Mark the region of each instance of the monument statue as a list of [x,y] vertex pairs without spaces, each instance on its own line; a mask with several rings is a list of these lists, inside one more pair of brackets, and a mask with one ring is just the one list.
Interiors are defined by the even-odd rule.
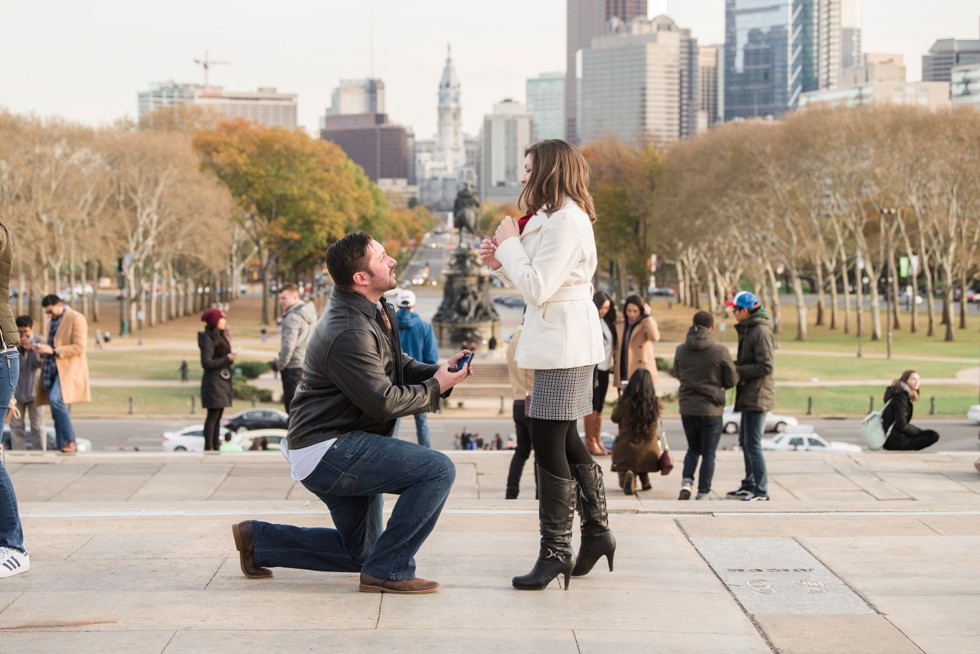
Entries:
[[473,191],[472,185],[468,180],[459,191],[455,200],[453,212],[454,226],[459,233],[461,246],[464,244],[464,232],[469,232],[472,236],[477,236],[477,230],[480,214],[480,201]]
[[468,181],[459,191],[454,203],[454,225],[460,235],[459,244],[445,273],[444,295],[443,300],[432,321],[440,347],[459,347],[463,342],[484,345],[492,335],[501,341],[499,317],[489,295],[490,282],[488,272],[479,260],[477,250],[464,240],[465,231],[476,237],[481,202],[473,192],[472,186]]

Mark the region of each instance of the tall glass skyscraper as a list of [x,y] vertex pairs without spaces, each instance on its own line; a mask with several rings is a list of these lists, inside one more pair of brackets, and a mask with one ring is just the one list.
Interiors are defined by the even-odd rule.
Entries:
[[800,94],[819,88],[819,0],[726,0],[726,36],[724,66],[725,120],[758,116],[777,116],[798,106]]

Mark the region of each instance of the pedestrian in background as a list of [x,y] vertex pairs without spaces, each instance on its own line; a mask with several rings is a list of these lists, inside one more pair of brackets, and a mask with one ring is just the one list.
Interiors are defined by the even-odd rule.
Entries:
[[601,431],[602,417],[609,385],[610,371],[612,365],[617,338],[616,331],[616,312],[609,294],[600,290],[593,295],[593,302],[596,306],[599,316],[603,339],[603,360],[597,364],[594,372],[592,402],[592,412],[583,419],[586,436],[586,445],[592,455],[606,455],[610,454],[603,445],[601,439]]
[[727,498],[748,501],[769,501],[766,463],[761,444],[766,415],[775,405],[774,362],[774,343],[772,331],[772,320],[753,292],[741,291],[725,304],[733,309],[738,337],[738,351],[735,363],[738,377],[734,410],[741,413],[739,428],[739,446],[743,454],[745,475],[738,489],[727,493]]
[[911,424],[914,406],[920,398],[920,375],[914,370],[907,370],[885,390],[884,401],[887,405],[881,414],[883,427],[887,436],[883,448],[887,450],[922,450],[936,443],[941,436],[935,430],[923,429]]
[[47,440],[44,430],[43,408],[36,403],[37,387],[43,365],[41,357],[33,347],[44,342],[33,331],[33,321],[30,316],[24,315],[16,318],[15,322],[19,338],[17,349],[19,357],[19,375],[14,393],[15,403],[15,410],[10,422],[12,449],[26,449],[26,422],[29,416],[31,432],[31,447],[34,451],[47,449]]
[[[438,362],[438,347],[433,328],[420,317],[415,310],[417,298],[413,291],[403,290],[396,297],[396,317],[401,347],[403,352],[417,361],[427,364],[434,364]],[[417,440],[420,445],[431,448],[430,432],[427,420],[427,410],[413,415],[416,428]],[[401,417],[395,421],[394,436],[397,439]]]
[[204,371],[201,380],[201,404],[207,411],[204,430],[204,451],[219,451],[221,419],[224,409],[232,406],[233,391],[232,386],[232,366],[237,354],[232,349],[227,331],[227,322],[225,314],[218,308],[204,310],[200,318],[206,324],[206,328],[197,334],[201,364]]
[[302,374],[308,343],[317,319],[316,311],[314,305],[300,299],[298,286],[290,283],[283,286],[278,295],[279,305],[283,312],[280,326],[281,340],[280,350],[275,369],[279,371],[283,389],[282,401],[286,412],[288,413]]
[[695,471],[701,459],[696,500],[706,500],[709,496],[714,472],[716,451],[722,431],[722,419],[725,403],[725,391],[737,383],[737,374],[728,348],[715,342],[714,329],[714,318],[710,312],[700,310],[695,314],[684,343],[675,348],[674,375],[679,381],[678,398],[682,424],[688,444],[683,466],[682,484],[678,500],[687,500],[691,498],[695,477]]
[[[3,460],[2,444],[0,444],[0,578],[5,578],[28,571],[30,567],[30,558],[25,548],[22,526],[15,492]],[[20,371],[18,350],[15,344],[21,341],[9,303],[3,300],[0,304],[0,345],[3,349],[0,354],[6,365],[0,365],[0,425],[4,424],[14,390],[17,385]],[[9,231],[4,223],[0,221],[0,296],[9,298],[9,281],[13,258],[13,246]]]
[[63,452],[77,452],[76,438],[68,406],[77,402],[90,401],[89,374],[86,350],[88,339],[88,325],[84,315],[65,306],[59,296],[51,294],[42,298],[42,309],[50,317],[47,342],[35,345],[35,351],[44,357],[41,379],[42,383],[37,386],[36,401],[38,405],[49,404],[56,433],[57,447]]
[[189,367],[186,360],[182,360],[182,361],[179,367],[180,379],[181,383],[186,383],[189,378]]
[[521,477],[526,462],[532,450],[531,431],[531,421],[527,415],[527,402],[530,398],[534,374],[533,370],[521,368],[517,365],[515,356],[521,333],[520,326],[510,338],[505,351],[510,384],[513,391],[512,416],[515,425],[516,447],[510,463],[505,494],[505,499],[518,499]]
[[659,459],[662,452],[657,431],[658,424],[661,417],[661,406],[652,377],[647,369],[641,367],[634,371],[612,412],[611,420],[619,425],[619,431],[613,446],[612,459],[612,470],[618,473],[621,487],[626,495],[635,494],[637,477],[659,471]]

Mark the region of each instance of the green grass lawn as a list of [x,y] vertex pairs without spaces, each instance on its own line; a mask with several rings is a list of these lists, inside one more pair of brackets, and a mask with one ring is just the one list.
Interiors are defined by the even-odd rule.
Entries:
[[[778,411],[800,416],[805,414],[807,407],[807,397],[813,397],[813,415],[842,415],[859,416],[869,413],[870,398],[874,397],[875,408],[880,409],[883,404],[884,387],[844,386],[810,388],[804,387],[777,387],[776,399]],[[929,414],[931,397],[935,397],[935,415],[940,416],[965,418],[967,411],[971,405],[978,403],[978,387],[970,385],[944,385],[921,388],[922,395],[915,408],[915,417],[922,417]]]
[[815,378],[821,381],[858,379],[865,380],[879,379],[889,381],[899,377],[904,370],[911,369],[917,370],[922,378],[952,378],[959,371],[972,367],[968,364],[943,361],[908,360],[895,357],[891,360],[883,359],[852,359],[836,356],[792,355],[781,349],[776,356],[775,375],[776,381],[810,381]]

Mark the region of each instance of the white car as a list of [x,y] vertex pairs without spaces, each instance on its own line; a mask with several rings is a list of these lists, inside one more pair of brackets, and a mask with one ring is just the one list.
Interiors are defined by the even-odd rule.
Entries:
[[967,413],[967,418],[977,423],[980,423],[980,404],[976,405],[972,405]]
[[[203,437],[204,425],[193,425],[171,432],[164,432],[162,439],[162,450],[165,452],[204,452],[204,439]],[[225,434],[230,431],[222,427],[220,432],[220,436],[223,442]],[[237,442],[236,436],[232,436],[232,441]]]
[[784,433],[769,439],[761,439],[762,450],[789,451],[850,452],[860,452],[862,448],[855,444],[836,441],[828,441],[815,433]]
[[287,437],[288,432],[284,429],[270,428],[245,431],[240,433],[237,442],[246,450],[250,450],[255,442],[260,439],[265,439],[264,447],[258,447],[255,449],[270,450],[280,450],[280,445]]
[[[791,416],[769,412],[766,416],[765,420],[764,431],[781,433],[789,426],[795,426],[799,424],[798,420]],[[741,419],[741,413],[734,411],[733,407],[725,407],[723,414],[723,432],[729,434],[734,434],[738,433]]]

